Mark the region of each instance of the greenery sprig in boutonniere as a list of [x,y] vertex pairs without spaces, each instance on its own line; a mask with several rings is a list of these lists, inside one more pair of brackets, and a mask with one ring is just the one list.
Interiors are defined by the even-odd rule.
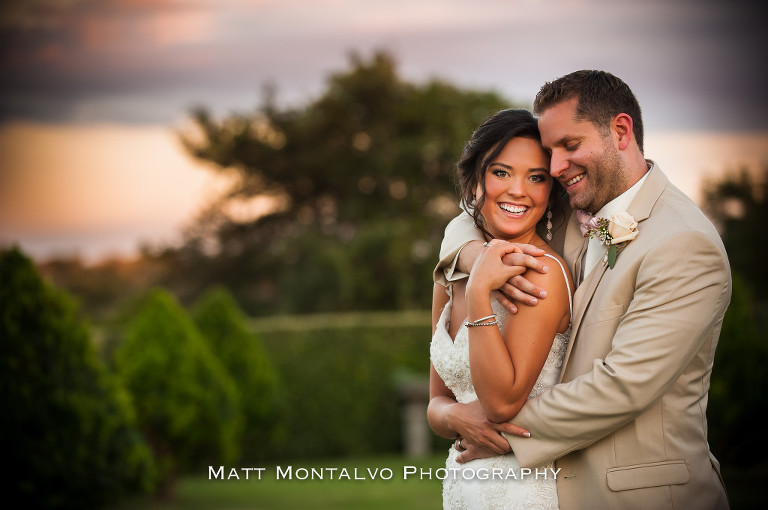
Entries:
[[[633,217],[626,212],[622,211],[611,215],[610,220],[605,218],[597,217],[592,217],[581,225],[583,235],[591,239],[596,238],[603,244],[608,246],[607,261],[609,268],[613,268],[615,264],[617,253],[617,245],[623,243],[633,240],[638,235],[637,223]],[[587,215],[581,211],[578,211],[579,215]]]

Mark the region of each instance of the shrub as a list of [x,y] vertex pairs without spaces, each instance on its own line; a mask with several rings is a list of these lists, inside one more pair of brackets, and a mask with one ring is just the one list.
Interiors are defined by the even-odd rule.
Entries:
[[135,427],[133,412],[125,392],[107,372],[96,356],[87,325],[79,318],[72,298],[43,282],[31,261],[16,249],[0,253],[0,362],[0,434],[2,438],[4,461],[13,471],[16,482],[5,495],[7,501],[20,501],[28,508],[100,508],[127,494],[152,490],[154,469],[151,453]]
[[176,472],[191,470],[210,462],[232,462],[237,456],[242,420],[237,389],[219,361],[211,352],[194,324],[170,294],[163,290],[155,289],[146,296],[128,325],[124,340],[115,352],[115,368],[124,381],[134,400],[139,424],[154,451],[160,467],[164,490],[171,488]]
[[194,306],[193,317],[211,349],[219,358],[238,387],[241,396],[242,408],[245,421],[245,430],[242,443],[242,450],[249,461],[263,458],[262,447],[266,442],[273,443],[280,440],[277,436],[276,424],[279,417],[279,385],[276,371],[261,340],[249,330],[246,318],[231,294],[223,286],[207,291]]

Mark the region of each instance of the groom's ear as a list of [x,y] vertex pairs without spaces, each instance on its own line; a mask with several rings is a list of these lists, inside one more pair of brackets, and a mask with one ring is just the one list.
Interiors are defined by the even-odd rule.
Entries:
[[628,114],[620,113],[611,121],[611,130],[614,140],[617,144],[619,150],[625,150],[629,145],[633,135],[633,123],[632,119]]

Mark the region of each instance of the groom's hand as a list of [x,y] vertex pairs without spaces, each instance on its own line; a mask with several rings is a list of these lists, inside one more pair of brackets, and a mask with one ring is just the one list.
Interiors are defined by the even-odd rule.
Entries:
[[[500,303],[512,313],[517,313],[518,308],[514,301],[522,302],[531,305],[537,305],[538,299],[546,298],[546,291],[542,288],[534,285],[528,280],[522,276],[529,268],[540,273],[545,273],[549,270],[547,266],[535,258],[543,256],[545,251],[530,244],[514,243],[509,244],[515,244],[515,249],[506,254],[502,259],[506,265],[515,268],[515,273],[501,288],[494,292],[494,296],[498,299]],[[466,273],[470,273],[475,261],[479,256],[484,246],[482,242],[475,240],[466,244],[460,251],[457,264],[460,270]]]
[[473,444],[466,440],[461,440],[461,445],[459,445],[459,439],[453,446],[462,453],[457,456],[456,461],[461,464],[480,458],[487,458],[499,455],[488,449]]
[[[457,457],[456,461],[461,464],[475,459],[492,457],[499,455],[498,451],[495,451],[465,438],[460,438],[454,443],[454,447],[461,452]],[[502,431],[515,436],[530,437],[530,432],[520,427],[508,422],[491,424],[505,444],[503,454],[512,452],[511,447],[505,438],[501,435]]]
[[522,436],[530,436],[529,431],[507,422],[501,423],[494,423],[487,420],[485,413],[479,401],[476,400],[465,404],[456,404],[451,406],[453,419],[452,428],[459,432],[460,438],[454,444],[457,450],[463,452],[456,458],[460,462],[465,462],[474,459],[502,455],[510,452],[511,448],[508,441],[500,433],[504,432]]

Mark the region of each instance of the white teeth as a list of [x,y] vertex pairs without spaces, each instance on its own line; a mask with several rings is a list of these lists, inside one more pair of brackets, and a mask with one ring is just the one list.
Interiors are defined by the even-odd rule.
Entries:
[[504,210],[511,213],[516,214],[521,214],[527,211],[528,207],[524,206],[515,205],[500,203],[499,206]]
[[568,187],[580,181],[584,178],[585,174],[581,174],[565,182]]

